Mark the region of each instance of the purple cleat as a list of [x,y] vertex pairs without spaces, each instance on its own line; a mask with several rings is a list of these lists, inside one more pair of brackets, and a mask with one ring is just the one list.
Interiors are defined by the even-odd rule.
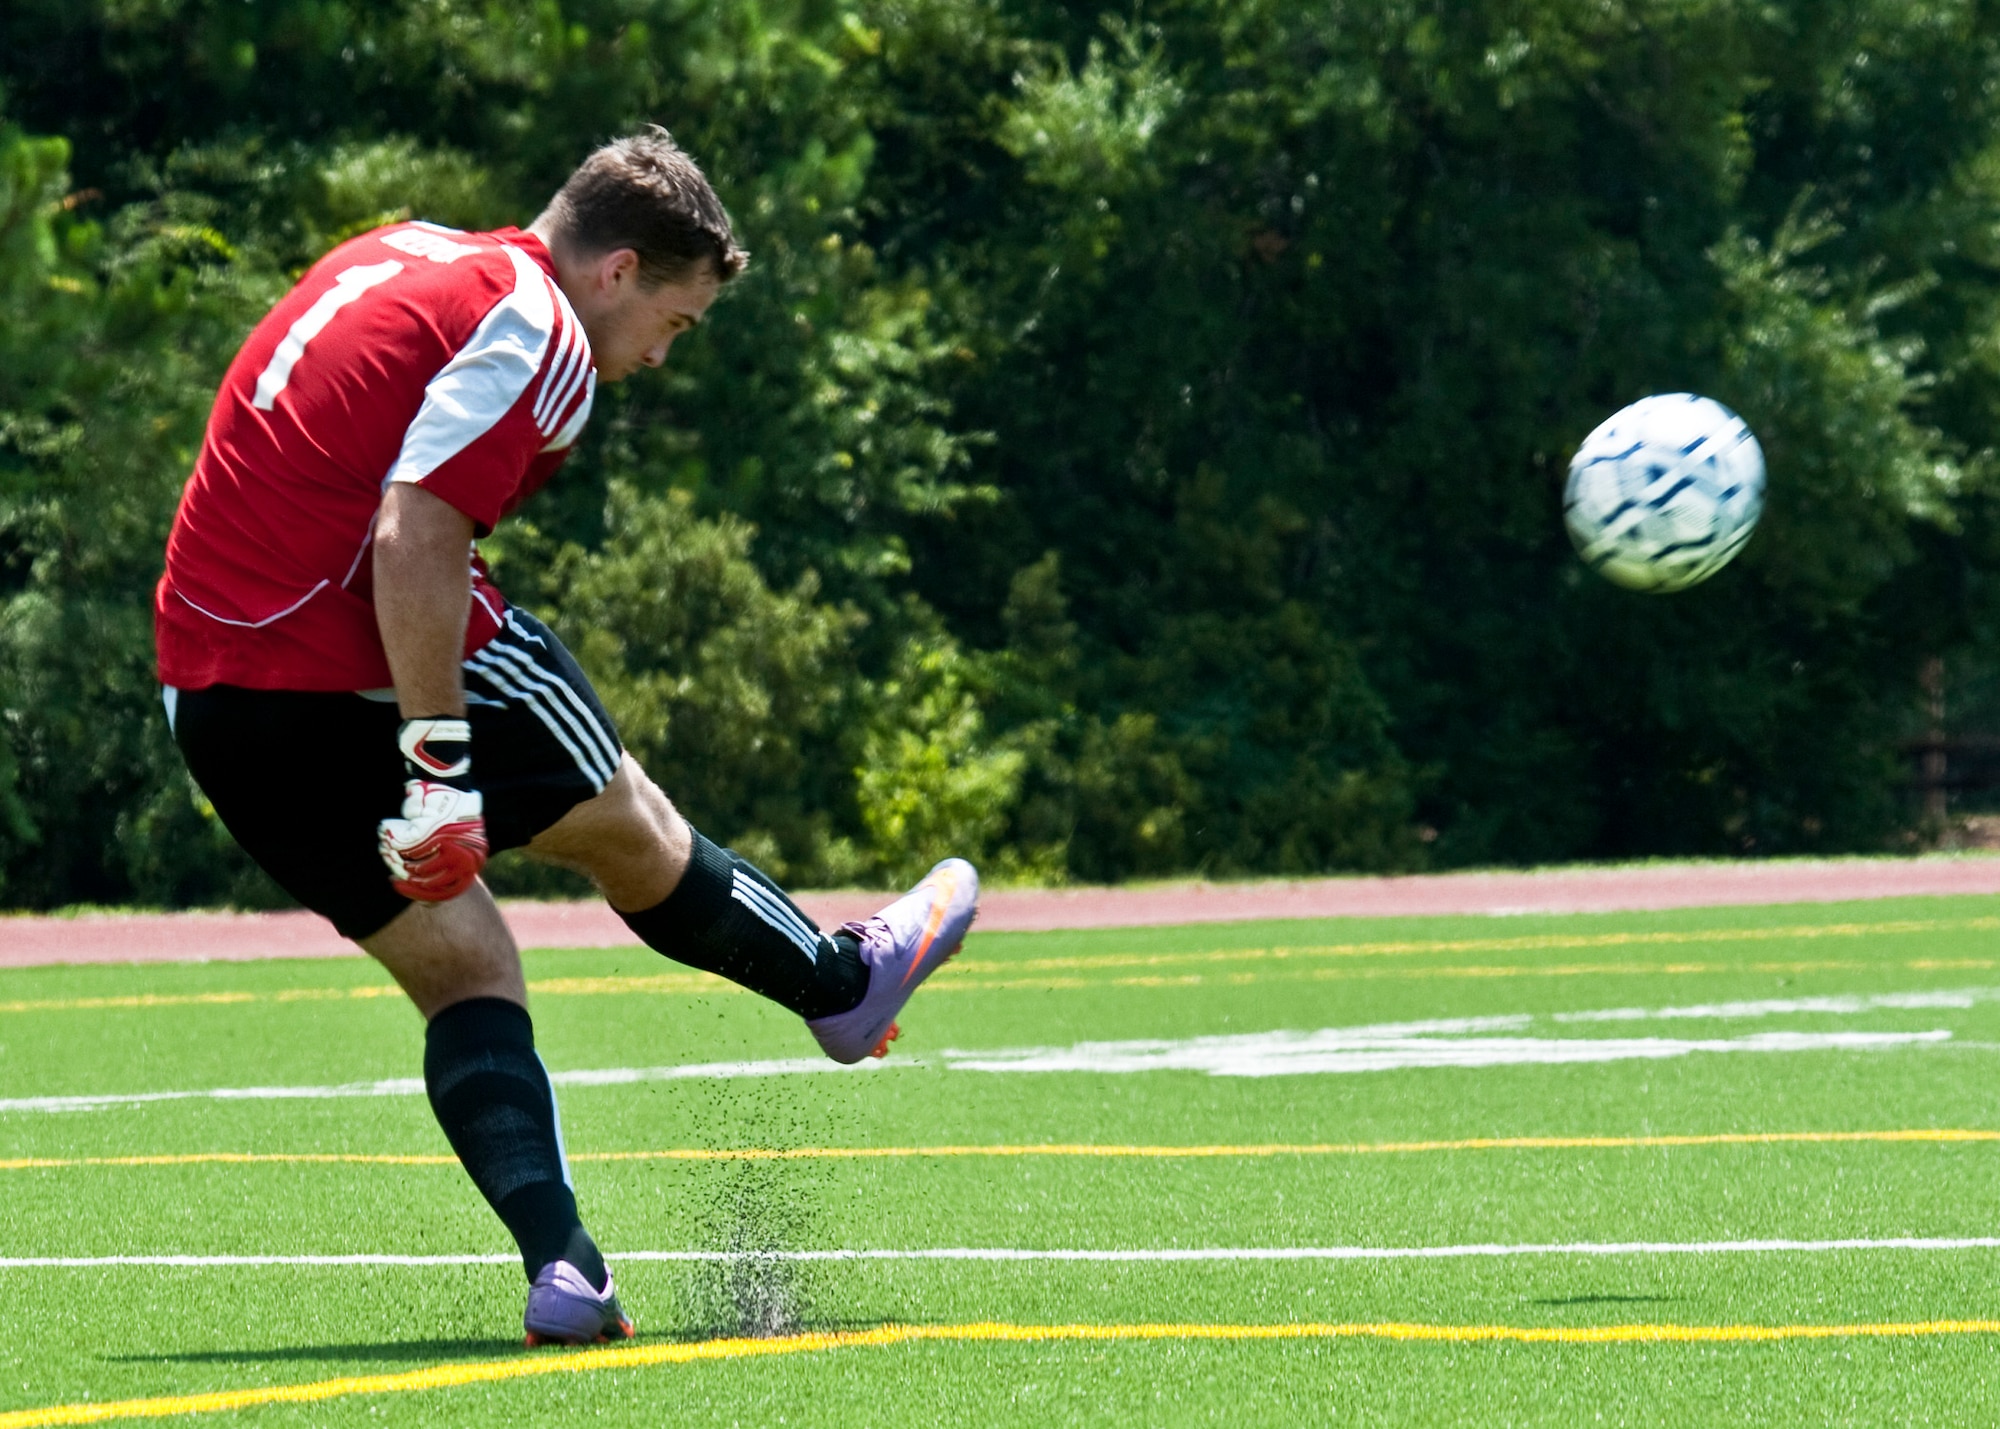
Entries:
[[965,860],[953,858],[939,862],[913,890],[863,922],[844,925],[859,940],[861,961],[871,970],[868,988],[861,1002],[851,1010],[806,1023],[827,1055],[838,1063],[853,1064],[867,1056],[882,1057],[899,1032],[894,1019],[922,981],[957,952],[977,913],[978,872]]
[[537,1274],[530,1288],[524,1320],[527,1347],[589,1344],[633,1337],[633,1322],[623,1314],[608,1275],[604,1290],[599,1293],[573,1265],[561,1260],[549,1263]]

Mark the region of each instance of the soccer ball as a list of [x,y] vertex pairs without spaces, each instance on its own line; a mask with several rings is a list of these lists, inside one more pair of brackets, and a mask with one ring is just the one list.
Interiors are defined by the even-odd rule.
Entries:
[[1564,520],[1574,545],[1587,565],[1618,585],[1655,594],[1682,590],[1706,579],[1727,563],[1748,540],[1762,510],[1766,470],[1760,446],[1741,418],[1712,399],[1679,392],[1647,397],[1621,410],[1590,433],[1571,462],[1564,493]]

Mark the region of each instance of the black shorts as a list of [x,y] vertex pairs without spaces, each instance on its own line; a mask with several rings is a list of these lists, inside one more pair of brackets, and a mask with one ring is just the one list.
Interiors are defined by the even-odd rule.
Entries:
[[[406,771],[396,740],[401,716],[392,698],[344,692],[267,691],[221,685],[166,693],[170,723],[194,778],[240,846],[299,902],[330,919],[342,935],[357,940],[376,933],[409,904],[391,885],[377,846],[377,823],[400,812]],[[509,610],[502,632],[464,664],[475,783],[482,795],[488,840],[494,851],[523,845],[605,787],[618,768],[623,753],[612,721],[577,663],[546,626],[521,610]]]

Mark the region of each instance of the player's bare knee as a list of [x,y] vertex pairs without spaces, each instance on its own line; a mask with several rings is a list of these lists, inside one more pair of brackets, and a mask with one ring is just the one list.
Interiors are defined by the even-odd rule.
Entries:
[[614,907],[628,910],[652,906],[670,893],[686,863],[690,835],[684,821],[663,792],[628,755],[613,785],[618,789],[616,817],[595,848],[591,874]]
[[624,784],[631,802],[632,820],[646,841],[653,846],[686,845],[689,837],[686,823],[668,796],[628,754],[615,782]]
[[526,1005],[525,982],[516,944],[484,885],[444,904],[413,903],[379,932],[361,941],[361,947],[387,969],[427,1019],[453,1003],[477,997],[494,997]]
[[601,793],[577,807],[528,846],[531,855],[578,871],[592,879],[614,907],[628,910],[652,906],[670,893],[686,863],[691,837],[686,824],[667,797],[629,755]]
[[667,796],[629,755],[613,785],[620,791],[617,809],[619,841],[635,853],[648,857],[675,841],[685,842],[685,823]]

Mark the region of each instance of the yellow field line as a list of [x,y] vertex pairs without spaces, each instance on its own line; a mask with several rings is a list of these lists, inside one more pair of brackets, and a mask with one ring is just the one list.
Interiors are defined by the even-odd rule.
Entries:
[[[1133,975],[1104,978],[1065,976],[1012,976],[1016,964],[953,965],[926,985],[926,991],[971,992],[1017,990],[1072,990],[1099,987],[1189,987],[1214,981],[1233,986],[1285,981],[1410,980],[1633,975],[1784,974],[1900,967],[1918,971],[1992,970],[2000,966],[1999,958],[1921,958],[1895,962],[1829,960],[1741,963],[1576,963],[1549,965],[1481,964],[1439,967],[1305,968],[1280,972],[1232,971],[1219,974]],[[703,995],[740,992],[739,987],[709,975],[668,974],[652,976],[553,979],[528,983],[531,994],[580,996],[640,994]],[[1126,959],[1106,959],[1107,965],[1125,965]]]
[[911,1147],[686,1149],[586,1153],[570,1157],[574,1161],[688,1160],[692,1161],[1016,1157],[1135,1159],[1264,1158],[1300,1156],[1388,1155],[1464,1151],[1554,1149],[1629,1149],[1739,1145],[1838,1143],[1963,1143],[2000,1142],[2000,1130],[1919,1128],[1898,1130],[1639,1135],[1635,1136],[1541,1136],[1365,1143],[1291,1143],[1195,1145],[1048,1144]]
[[366,985],[349,988],[316,988],[286,989],[266,994],[240,991],[185,994],[143,994],[62,999],[19,1000],[0,1002],[0,1013],[27,1013],[49,1011],[153,1009],[209,1005],[232,1005],[265,1002],[289,1003],[302,1001],[359,1000],[401,996],[401,989],[392,985]]
[[[1896,964],[1872,964],[1852,960],[1747,964],[1711,963],[1658,964],[1642,963],[1565,964],[1549,966],[1515,965],[1473,965],[1434,967],[1304,969],[1279,973],[1259,972],[1231,972],[1212,979],[1216,984],[1242,987],[1262,983],[1374,980],[1489,979],[1599,975],[1683,976],[1700,974],[1793,973],[1813,971],[1853,971]],[[1004,978],[987,976],[927,984],[926,991],[969,992],[1017,990],[1077,990],[1098,987],[1188,987],[1209,984],[1210,975],[1183,974],[1175,976],[1147,975],[1097,979],[1059,976]],[[1951,966],[1995,968],[2000,959],[1957,962]],[[1941,965],[1926,960],[1922,969],[1930,971]]]
[[[1010,971],[1088,970],[1124,966],[1156,966],[1314,957],[1401,956],[1442,953],[1556,950],[1874,936],[1901,936],[1948,931],[2000,930],[2000,916],[1948,920],[1904,920],[1870,923],[1788,925],[1783,927],[1542,935],[1446,940],[1406,940],[1155,954],[1103,954],[1009,960],[999,965]],[[981,969],[975,962],[947,971],[946,975],[972,975]]]
[[125,1419],[225,1412],[266,1405],[310,1403],[360,1395],[412,1393],[533,1377],[931,1342],[999,1342],[1003,1343],[1193,1341],[1247,1342],[1355,1338],[1405,1342],[1577,1344],[1767,1342],[1807,1339],[1904,1338],[2000,1334],[2000,1320],[1939,1320],[1919,1322],[1856,1324],[1736,1325],[1631,1324],[1583,1327],[1382,1323],[1024,1325],[989,1322],[937,1325],[890,1325],[868,1330],[808,1333],[764,1339],[733,1339],[612,1346],[568,1353],[548,1352],[499,1360],[438,1365],[420,1370],[178,1396],[52,1406],[0,1413],[0,1429],[41,1429]]
[[577,977],[535,980],[527,984],[529,992],[540,995],[557,995],[596,996],[634,993],[658,995],[707,995],[715,993],[739,993],[745,989],[714,974],[695,972],[627,976]]
[[454,1156],[417,1154],[263,1153],[210,1152],[198,1153],[66,1158],[17,1158],[0,1160],[0,1171],[56,1169],[84,1167],[162,1167],[213,1164],[234,1165],[257,1164],[344,1164],[409,1166],[458,1164]]
[[[1557,1149],[1631,1149],[1742,1145],[1877,1143],[1979,1143],[2000,1141],[2000,1129],[1915,1128],[1911,1129],[1602,1136],[1536,1136],[1363,1143],[1280,1143],[1189,1145],[1097,1144],[1005,1144],[911,1147],[689,1148],[571,1153],[571,1163],[651,1161],[701,1162],[953,1158],[1024,1158],[1177,1159],[1384,1155],[1469,1151]],[[215,1164],[345,1164],[403,1166],[456,1166],[451,1155],[417,1154],[212,1152],[104,1157],[3,1159],[0,1171],[101,1167],[158,1167]]]
[[[1792,925],[1775,927],[1366,942],[1150,954],[1116,953],[963,963],[944,969],[930,986],[967,991],[1030,987],[1196,985],[1200,974],[1167,980],[1139,977],[1088,981],[1018,976],[1029,973],[1156,967],[1190,967],[1322,958],[1389,957],[1434,954],[1695,945],[2000,930],[2000,916],[1979,918]],[[364,999],[400,996],[392,985],[366,985],[347,988],[303,988],[264,993],[240,991],[0,1001],[0,1014],[80,1010],[123,1010],[275,1002]],[[734,984],[698,971],[644,975],[563,977],[530,982],[529,991],[544,996],[703,995],[741,991]],[[1606,964],[1548,968],[1506,966],[1355,972],[1324,970],[1306,975],[1320,978],[1391,977],[1565,976],[1584,973],[1725,972],[1736,968],[1726,964]],[[1993,959],[1910,960],[1910,968],[1994,968]],[[1754,971],[1843,969],[1864,966],[1850,961],[1750,966]],[[1263,979],[1237,974],[1236,980]]]

